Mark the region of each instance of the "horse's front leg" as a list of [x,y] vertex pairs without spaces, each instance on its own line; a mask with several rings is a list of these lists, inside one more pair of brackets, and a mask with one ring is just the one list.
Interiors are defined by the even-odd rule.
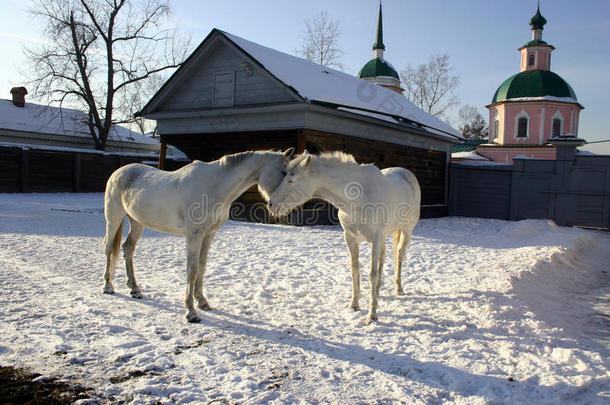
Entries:
[[359,262],[359,243],[353,238],[349,236],[345,232],[344,237],[348,248],[350,259],[352,282],[352,296],[350,304],[350,308],[356,311],[359,310],[359,305],[360,285]]
[[377,311],[378,290],[380,266],[384,240],[381,234],[377,234],[371,245],[371,263],[369,275],[370,291],[370,306],[369,313],[367,317],[367,324],[369,324],[373,321],[378,320]]
[[215,231],[214,233],[206,235],[203,239],[201,247],[199,256],[200,264],[198,275],[196,281],[194,294],[198,304],[198,308],[205,310],[210,310],[212,309],[204,295],[202,287],[203,282],[203,278],[205,274],[206,270],[207,258],[212,241],[215,235]]
[[194,296],[197,277],[199,273],[200,254],[203,236],[200,231],[191,235],[187,236],[187,284],[184,304],[186,309],[186,317],[187,321],[193,323],[200,322],[201,319],[194,307]]

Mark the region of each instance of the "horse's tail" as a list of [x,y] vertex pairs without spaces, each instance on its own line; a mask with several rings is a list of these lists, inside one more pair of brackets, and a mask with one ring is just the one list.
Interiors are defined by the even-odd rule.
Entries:
[[[120,252],[121,245],[121,241],[123,230],[123,225],[124,221],[122,219],[118,228],[114,236],[110,235],[106,235],[104,242],[106,246],[106,254],[108,257],[111,264],[112,268],[116,267],[118,260]],[[113,239],[111,245],[108,245],[108,238],[112,237]]]
[[415,175],[410,171],[406,169],[402,172],[402,174],[404,178],[411,187],[413,191],[417,207],[419,210],[419,206],[421,203],[421,191],[419,183]]

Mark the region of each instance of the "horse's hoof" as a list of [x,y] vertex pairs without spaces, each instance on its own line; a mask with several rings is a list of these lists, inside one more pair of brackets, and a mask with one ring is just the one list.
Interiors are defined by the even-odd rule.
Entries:
[[355,312],[359,311],[360,309],[359,305],[357,304],[350,304],[349,308],[353,310]]
[[114,294],[114,292],[115,292],[113,287],[104,287],[103,292],[105,294]]
[[132,298],[138,299],[142,299],[143,297],[142,293],[138,291],[139,292],[131,292],[130,294]]
[[378,319],[377,315],[369,315],[367,318],[366,325],[370,325],[375,322],[379,320]]
[[187,321],[190,323],[197,323],[201,322],[201,318],[197,315],[191,315],[187,314],[186,317]]
[[404,292],[402,288],[397,288],[395,291],[395,295],[398,296],[403,296],[404,294]]
[[205,311],[211,311],[212,309],[212,307],[206,302],[207,303],[198,304],[198,308]]

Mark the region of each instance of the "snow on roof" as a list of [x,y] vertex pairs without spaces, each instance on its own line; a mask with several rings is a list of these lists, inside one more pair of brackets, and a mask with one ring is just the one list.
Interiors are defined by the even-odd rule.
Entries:
[[460,152],[452,153],[451,157],[454,158],[464,159],[475,160],[489,161],[490,159],[479,154],[474,151],[467,151],[465,152]]
[[553,96],[545,95],[547,96],[525,97],[521,97],[509,98],[503,101],[511,102],[530,101],[552,101],[561,102],[578,103],[578,101],[571,97],[561,97]]
[[[89,130],[86,124],[87,114],[79,110],[40,105],[26,102],[25,107],[17,107],[10,100],[0,99],[0,129],[8,129],[16,131],[31,132],[80,137],[91,137]],[[109,140],[143,144],[157,144],[158,140],[142,134],[132,131],[127,128],[114,124],[109,135]]]
[[285,84],[292,87],[297,93],[307,101],[326,103],[349,107],[380,114],[401,117],[437,131],[430,131],[452,139],[456,137],[461,138],[461,134],[452,127],[439,119],[426,113],[404,97],[393,91],[358,78],[343,72],[336,70],[263,46],[226,32],[220,31],[225,36],[262,65],[267,70]]

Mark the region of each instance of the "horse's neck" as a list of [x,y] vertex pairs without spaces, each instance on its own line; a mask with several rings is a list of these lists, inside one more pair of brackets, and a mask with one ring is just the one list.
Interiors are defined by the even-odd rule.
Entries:
[[364,186],[359,179],[358,173],[361,169],[359,165],[345,164],[337,164],[334,168],[327,167],[324,163],[320,163],[314,167],[314,176],[316,179],[317,185],[314,197],[326,200],[340,210],[345,211],[349,211],[353,208],[361,207],[364,190]]
[[265,163],[265,160],[263,156],[259,154],[253,154],[251,157],[239,163],[233,167],[228,167],[224,168],[222,190],[226,201],[231,202],[235,200],[249,188],[257,183],[261,171]]

